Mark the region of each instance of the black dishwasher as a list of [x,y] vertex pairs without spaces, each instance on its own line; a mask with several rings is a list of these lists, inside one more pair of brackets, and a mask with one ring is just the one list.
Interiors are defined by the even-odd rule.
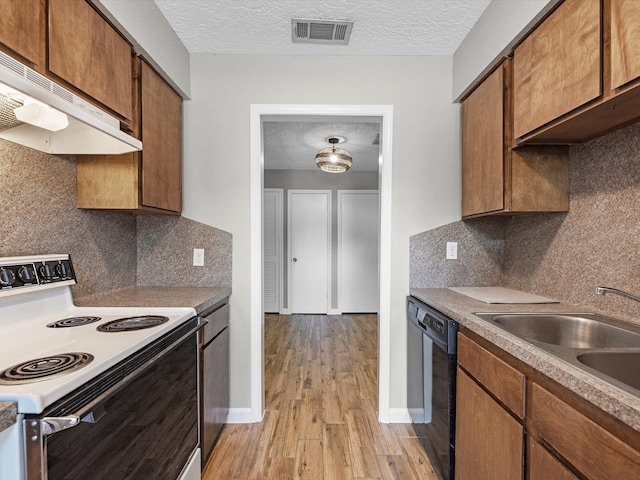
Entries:
[[411,296],[407,300],[407,316],[408,320],[407,339],[407,405],[417,434],[436,474],[442,480],[454,480],[456,368],[457,360],[457,347],[456,336],[458,329],[458,323]]
[[229,407],[229,306],[225,300],[222,304],[218,304],[201,315],[208,322],[200,332],[200,346],[201,350],[200,361],[200,446],[202,452],[202,467],[204,467],[226,421]]

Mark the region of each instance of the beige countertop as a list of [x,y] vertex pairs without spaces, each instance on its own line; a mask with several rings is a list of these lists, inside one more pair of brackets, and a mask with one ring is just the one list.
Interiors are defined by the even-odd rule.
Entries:
[[111,306],[136,307],[193,307],[198,315],[231,295],[231,288],[227,287],[132,287],[81,298],[74,299],[75,305],[82,306],[100,307]]
[[17,404],[13,402],[0,402],[0,432],[8,428],[13,425],[16,421],[17,409]]
[[443,288],[439,289],[411,289],[410,294],[458,322],[463,326],[491,342],[508,353],[567,388],[604,411],[640,432],[640,398],[603,381],[523,340],[473,315],[474,312],[563,312],[586,313],[590,310],[563,303],[547,304],[488,304]]

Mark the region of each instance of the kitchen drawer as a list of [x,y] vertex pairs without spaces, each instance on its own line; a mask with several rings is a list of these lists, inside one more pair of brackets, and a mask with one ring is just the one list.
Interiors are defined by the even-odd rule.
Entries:
[[229,325],[229,305],[226,304],[203,317],[208,322],[203,329],[203,344],[205,345],[218,335],[223,329]]
[[532,384],[531,391],[529,418],[531,423],[530,433],[548,446],[590,479],[597,480],[624,479],[637,479],[640,471],[640,453],[578,411],[537,384]]
[[525,384],[525,376],[520,372],[474,342],[459,332],[458,337],[458,364],[475,378],[512,412],[520,418],[524,418],[525,408],[524,400]]

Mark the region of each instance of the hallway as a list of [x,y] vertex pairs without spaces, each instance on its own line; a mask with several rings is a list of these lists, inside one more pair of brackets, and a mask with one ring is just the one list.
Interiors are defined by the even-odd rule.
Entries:
[[377,422],[377,315],[349,315],[335,316],[313,315],[265,315],[265,414],[262,423],[246,424],[230,424],[226,426],[202,475],[202,480],[253,479],[293,479],[330,480],[369,479],[436,480],[411,424],[381,424]]

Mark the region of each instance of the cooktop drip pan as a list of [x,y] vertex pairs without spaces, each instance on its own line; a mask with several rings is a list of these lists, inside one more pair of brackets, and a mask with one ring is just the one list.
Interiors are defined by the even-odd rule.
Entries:
[[94,358],[91,354],[80,352],[71,352],[34,359],[13,366],[0,373],[0,384],[5,385],[17,385],[42,381],[70,373],[90,363]]

